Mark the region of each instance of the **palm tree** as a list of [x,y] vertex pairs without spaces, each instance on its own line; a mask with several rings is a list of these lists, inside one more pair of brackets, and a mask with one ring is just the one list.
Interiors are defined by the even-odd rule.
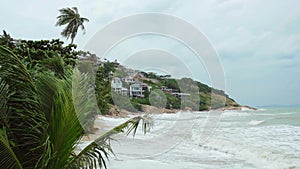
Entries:
[[3,31],[3,35],[0,35],[0,45],[8,46],[8,47],[12,48],[14,44],[13,43],[13,38],[11,38],[11,37],[4,29]]
[[[79,152],[76,148],[84,134],[84,126],[80,125],[80,121],[85,120],[86,112],[93,108],[90,105],[91,99],[85,94],[90,92],[89,87],[88,76],[81,73],[77,70],[66,72],[64,76],[59,78],[55,76],[53,72],[40,73],[33,78],[30,74],[25,65],[11,52],[3,47],[0,47],[0,147],[0,168],[27,169],[43,169],[86,168],[90,169],[99,167],[106,168],[106,161],[113,152],[110,146],[111,137],[116,134],[124,132],[135,134],[138,125],[142,120],[143,132],[147,131],[152,123],[150,118],[146,116],[139,116],[135,117],[105,133]],[[74,109],[79,106],[79,110]]]
[[81,17],[76,6],[71,8],[63,8],[58,11],[62,14],[57,17],[58,21],[56,22],[56,26],[61,26],[66,25],[66,26],[61,33],[62,36],[67,38],[65,39],[71,38],[71,44],[73,44],[74,39],[76,36],[79,28],[80,26],[82,30],[85,31],[84,22],[88,22],[89,20],[86,18]]

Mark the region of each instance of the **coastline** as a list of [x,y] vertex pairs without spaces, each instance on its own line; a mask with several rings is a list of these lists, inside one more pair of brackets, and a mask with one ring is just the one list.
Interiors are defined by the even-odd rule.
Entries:
[[257,110],[259,109],[249,106],[240,106],[236,107],[230,106],[228,107],[216,109],[218,111],[219,110],[220,111],[231,110],[235,110],[239,111],[244,110]]
[[[202,112],[213,111],[211,110],[196,111],[189,109],[172,109],[160,108],[148,105],[142,105],[142,110],[144,111],[134,112],[128,111],[123,109],[118,111],[115,107],[111,109],[109,114],[105,115],[97,115],[95,119],[93,130],[93,132],[87,134],[80,140],[85,141],[92,141],[99,137],[101,135],[106,132],[114,126],[108,126],[103,118],[115,118],[124,119],[132,117],[137,115],[150,114],[175,114],[181,111],[198,112]],[[244,105],[245,106],[236,106],[238,107],[230,106],[226,107],[217,109],[214,109],[214,111],[237,111],[250,110],[255,111],[259,109],[253,107]]]
[[[181,111],[198,112],[205,112],[210,111],[212,110],[194,111],[190,109],[172,109],[160,108],[148,105],[142,105],[142,110],[144,111],[134,112],[129,111],[122,109],[123,110],[118,110],[114,107],[111,109],[109,114],[105,115],[97,115],[95,119],[93,130],[93,132],[91,133],[86,134],[81,140],[82,141],[92,141],[96,139],[101,135],[106,132],[114,126],[108,126],[105,122],[103,118],[103,117],[108,118],[117,118],[124,119],[129,118],[133,116],[147,114],[175,114]],[[243,106],[238,106],[236,107],[232,106],[216,109],[213,111],[237,111],[250,110],[255,111],[259,109],[249,106],[245,105]]]
[[[133,112],[122,109],[120,110],[115,109],[117,108],[112,108],[109,113],[110,114],[104,115],[103,115],[104,117],[123,118],[128,118],[129,116],[143,114],[165,114],[163,113],[169,114],[173,114],[177,113],[181,111],[198,112],[202,112],[200,111],[201,110],[197,111],[190,109],[173,109],[159,108],[154,106],[146,105],[142,105],[142,111],[137,112]],[[230,106],[222,108],[214,109],[212,110],[215,111],[225,111],[234,110],[238,111],[245,110],[258,110],[257,108],[245,105],[243,106]],[[211,110],[203,110],[203,112],[209,111],[213,111]]]

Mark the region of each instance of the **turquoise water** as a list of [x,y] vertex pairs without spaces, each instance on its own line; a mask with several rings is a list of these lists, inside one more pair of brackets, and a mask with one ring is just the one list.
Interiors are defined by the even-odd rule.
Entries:
[[[241,168],[276,168],[280,169],[291,168],[300,168],[300,108],[294,107],[284,108],[267,108],[255,111],[230,111],[224,112],[219,127],[214,134],[214,135],[208,144],[213,147],[219,150],[230,152],[234,155],[234,159],[238,159],[243,160]],[[231,168],[237,168],[234,163]]]
[[[203,134],[204,129],[208,127],[205,123],[211,112],[171,114],[154,115],[155,122],[152,131],[146,135],[138,134],[134,139],[123,136],[115,137],[119,142],[113,142],[112,145],[117,156],[111,160],[108,167],[112,169],[197,169],[280,169],[300,169],[300,108],[291,107],[289,108],[267,108],[255,111],[246,110],[240,111],[225,111],[222,115],[217,127],[205,143],[198,137]],[[109,127],[117,125],[127,119],[118,119],[102,117],[99,120]]]
[[257,125],[263,126],[278,125],[283,125],[300,126],[300,108],[298,107],[286,107],[282,108],[268,108],[262,109],[255,111],[244,111],[244,114],[239,116],[232,116],[231,118],[227,119],[223,119],[224,121],[229,120],[227,121],[237,122],[241,122],[240,125],[245,125],[250,119],[250,126],[251,124],[251,120],[253,120],[253,125],[255,125],[255,121],[257,121]]
[[285,125],[300,126],[300,108],[297,108],[294,107],[290,108],[270,108],[260,111],[259,110],[256,114],[255,112],[254,118],[258,118],[265,119],[265,123],[261,124],[264,125]]

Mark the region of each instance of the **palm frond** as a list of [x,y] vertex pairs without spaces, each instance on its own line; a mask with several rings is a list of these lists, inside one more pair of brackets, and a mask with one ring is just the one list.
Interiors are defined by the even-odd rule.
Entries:
[[78,14],[78,8],[76,7],[72,7],[72,8],[75,12],[75,14]]
[[61,15],[56,18],[58,19],[55,25],[56,26],[60,26],[68,24],[73,18],[72,16],[65,15]]
[[7,101],[10,95],[9,93],[8,86],[5,82],[6,81],[3,81],[0,77],[0,128],[3,127],[7,127],[8,125],[8,120],[7,116],[8,110]]
[[79,27],[81,27],[81,30],[84,31],[83,33],[85,34],[85,28],[83,23],[85,22],[89,22],[90,21],[86,18],[83,18],[83,17],[79,19]]
[[73,15],[76,13],[70,8],[63,8],[58,11],[61,13],[63,14],[61,15]]
[[0,166],[1,168],[14,169],[23,169],[23,168],[18,158],[11,147],[9,141],[7,137],[6,131],[3,127],[3,129],[0,128]]
[[0,125],[1,123],[0,130],[0,168],[22,169],[22,166],[19,160],[13,151],[10,145],[9,141],[7,137],[6,128],[8,127],[7,118],[8,107],[7,106],[7,101],[9,97],[9,93],[8,86],[0,77]]
[[61,77],[63,77],[65,74],[65,64],[63,60],[63,58],[58,55],[55,56],[50,58],[45,59],[39,62],[43,65],[54,72],[56,76]]
[[76,18],[76,13],[70,8],[65,8],[61,9],[58,11],[62,14],[57,17],[58,21],[56,22],[56,26],[61,26],[69,23],[70,21],[74,20],[74,17],[76,20],[75,16]]
[[73,41],[77,34],[77,32],[80,26],[82,30],[85,30],[83,25],[84,23],[90,21],[86,18],[83,18],[79,15],[77,7],[73,7],[71,8],[63,8],[58,11],[62,14],[57,17],[57,19],[58,19],[55,25],[58,26],[66,25],[66,26],[61,33],[61,35],[67,39],[69,39],[71,36],[71,43],[73,43]]
[[94,84],[92,76],[91,77],[89,73],[80,73],[78,69],[74,69],[73,71],[72,80],[72,94],[74,106],[78,118],[85,131],[85,132],[90,133],[92,128],[94,124],[93,122],[94,122],[95,115],[100,114],[99,110],[98,110],[94,88],[93,84]]
[[76,115],[75,110],[73,105],[71,87],[72,83],[70,79],[70,74],[66,74],[66,76],[63,80],[56,77],[52,74],[42,74],[37,79],[37,86],[41,100],[43,103],[44,110],[47,115],[49,124],[48,133],[52,148],[52,158],[47,167],[48,168],[56,169],[65,168],[65,166],[70,160],[71,156],[74,151],[76,145],[83,134],[83,129]]
[[6,119],[8,124],[9,128],[7,128],[7,135],[9,139],[14,145],[12,148],[20,160],[21,163],[24,168],[27,166],[34,166],[43,156],[43,152],[45,148],[45,143],[47,139],[45,135],[47,127],[47,123],[44,114],[40,113],[40,103],[38,97],[37,91],[35,87],[34,82],[25,66],[21,62],[15,55],[8,50],[0,46],[0,57],[1,61],[0,68],[0,77],[8,84],[9,97],[7,101],[7,105],[9,108]]
[[90,169],[98,168],[97,167],[98,164],[100,168],[107,168],[106,163],[108,159],[110,154],[114,154],[112,149],[110,143],[112,139],[112,136],[120,133],[124,133],[125,132],[128,136],[131,132],[134,136],[141,121],[142,121],[142,129],[145,134],[152,127],[153,123],[152,118],[148,116],[139,116],[131,119],[107,132],[101,136],[91,143],[80,152],[73,160],[69,165],[70,168],[76,168],[80,167]]
[[71,36],[71,39],[76,36],[77,32],[76,28],[77,26],[76,27],[76,22],[75,20],[71,20],[66,27],[65,27],[61,33],[62,36],[66,37],[66,39],[70,38]]

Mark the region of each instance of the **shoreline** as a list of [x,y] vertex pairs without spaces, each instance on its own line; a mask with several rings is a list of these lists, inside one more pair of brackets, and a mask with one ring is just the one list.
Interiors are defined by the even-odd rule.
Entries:
[[[106,129],[112,129],[110,128],[114,126],[109,126],[105,124],[104,120],[99,117],[116,118],[130,118],[130,116],[133,116],[147,114],[173,114],[177,113],[181,111],[198,112],[205,112],[210,111],[212,110],[195,111],[187,109],[172,109],[160,108],[148,105],[143,105],[143,111],[137,112],[132,112],[125,110],[116,111],[116,109],[114,108],[115,111],[110,111],[110,114],[104,115],[97,115],[94,123],[93,132],[87,134],[80,140],[85,141],[92,141],[94,140],[107,131],[109,131]],[[254,111],[259,109],[253,107],[247,106],[241,106],[235,107],[231,106],[229,107],[228,107],[216,109],[213,111],[229,111],[234,110],[238,111],[247,110],[252,110]]]
[[210,110],[201,110],[197,111],[190,109],[172,109],[160,108],[148,105],[142,105],[142,110],[144,111],[134,112],[128,111],[123,109],[119,110],[118,110],[114,107],[110,112],[110,113],[106,115],[102,115],[105,117],[122,118],[126,118],[130,116],[130,115],[149,114],[173,114],[177,113],[181,111],[198,112],[217,111],[227,111],[234,110],[238,111],[247,110],[251,110],[255,111],[259,109],[249,106],[238,106],[236,107],[232,106],[221,108]]

